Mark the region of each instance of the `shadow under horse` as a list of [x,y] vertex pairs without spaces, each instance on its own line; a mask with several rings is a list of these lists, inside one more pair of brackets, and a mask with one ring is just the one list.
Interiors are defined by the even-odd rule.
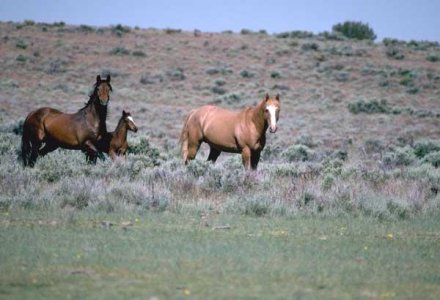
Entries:
[[119,120],[115,130],[112,132],[107,132],[98,142],[97,147],[100,152],[107,153],[114,162],[118,158],[125,160],[126,156],[126,152],[128,148],[127,137],[128,130],[135,132],[137,132],[138,129],[130,112],[123,110],[121,118]]
[[241,153],[242,157],[242,161],[245,168],[255,170],[259,162],[261,152],[266,144],[266,132],[269,127],[270,133],[275,133],[277,129],[277,122],[279,118],[280,106],[280,96],[271,97],[267,94],[265,98],[256,106],[247,108],[241,111],[231,111],[216,106],[210,105],[203,106],[190,112],[187,116],[182,130],[180,139],[182,156],[185,164],[190,160],[194,159],[202,142],[206,142],[210,147],[210,152],[208,157],[208,161],[215,162],[222,151],[232,153]]
[[104,81],[98,74],[94,88],[86,105],[77,112],[72,114],[68,113],[64,113],[56,109],[49,107],[40,108],[28,114],[23,126],[21,153],[24,166],[29,166],[33,167],[38,157],[60,148],[84,151],[88,162],[95,163],[98,154],[98,150],[96,146],[98,139],[107,132],[106,126],[107,110],[108,105],[112,88],[110,84],[110,74]]

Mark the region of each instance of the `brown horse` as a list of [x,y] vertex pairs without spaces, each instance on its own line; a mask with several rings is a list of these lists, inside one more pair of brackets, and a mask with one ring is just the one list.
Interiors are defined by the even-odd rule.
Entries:
[[96,144],[99,137],[107,132],[106,127],[107,107],[112,89],[110,82],[110,75],[103,81],[98,74],[94,89],[89,100],[84,107],[77,112],[72,114],[62,112],[56,109],[48,107],[41,108],[29,113],[23,125],[22,146],[21,152],[24,166],[33,166],[40,155],[43,156],[59,147],[67,149],[81,150],[86,153],[87,158],[89,162],[96,162],[97,152]]
[[128,147],[127,140],[127,135],[128,129],[136,133],[138,129],[131,115],[131,113],[124,110],[120,119],[116,127],[115,131],[106,133],[98,142],[97,146],[99,151],[109,154],[110,158],[114,161],[119,157],[125,160],[125,155]]
[[249,168],[256,169],[260,158],[260,154],[264,147],[266,142],[266,132],[269,127],[271,134],[276,132],[280,109],[280,99],[279,95],[272,97],[266,96],[259,105],[236,112],[223,109],[215,106],[209,105],[203,106],[190,112],[186,118],[181,134],[181,151],[185,164],[190,160],[194,159],[202,142],[206,142],[210,147],[210,152],[208,157],[208,161],[215,162],[222,151],[233,153],[241,153],[244,167],[248,170]]

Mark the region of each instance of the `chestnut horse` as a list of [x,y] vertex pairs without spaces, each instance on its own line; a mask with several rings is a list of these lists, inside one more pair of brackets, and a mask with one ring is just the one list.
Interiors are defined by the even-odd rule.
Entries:
[[115,131],[106,133],[98,142],[97,146],[99,151],[109,154],[110,158],[114,161],[119,157],[125,160],[125,156],[128,146],[127,139],[127,135],[128,129],[136,133],[138,129],[131,115],[131,113],[124,110],[120,119],[116,127]]
[[266,142],[266,132],[268,127],[271,133],[276,133],[280,109],[280,96],[271,97],[267,95],[257,106],[248,108],[238,112],[226,110],[222,108],[210,105],[203,106],[190,112],[185,120],[180,139],[182,156],[185,164],[190,160],[194,159],[202,142],[206,142],[210,147],[210,152],[208,157],[208,161],[215,162],[222,151],[233,153],[241,153],[243,165],[247,171],[249,169],[256,170],[260,158],[260,154],[264,147]]
[[106,125],[107,107],[112,89],[110,82],[110,75],[104,80],[98,75],[93,91],[88,101],[85,106],[77,112],[72,114],[62,112],[56,109],[48,107],[41,108],[29,113],[23,125],[22,146],[21,153],[24,166],[33,166],[39,156],[43,156],[59,147],[67,149],[81,150],[86,153],[87,158],[89,162],[96,162],[96,158],[98,153],[96,146],[97,141],[101,136],[107,132]]

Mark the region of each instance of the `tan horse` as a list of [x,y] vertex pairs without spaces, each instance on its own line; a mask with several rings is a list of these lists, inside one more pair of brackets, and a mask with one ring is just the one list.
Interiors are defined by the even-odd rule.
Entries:
[[210,152],[208,157],[208,161],[215,162],[222,151],[232,153],[241,153],[243,165],[247,170],[251,168],[256,169],[260,158],[260,154],[264,147],[266,142],[266,132],[268,127],[271,133],[276,133],[280,109],[280,99],[279,95],[272,97],[266,95],[259,105],[242,110],[237,112],[210,105],[203,106],[190,112],[186,118],[181,134],[180,140],[181,144],[181,151],[185,164],[190,160],[194,159],[202,142],[206,142],[210,147]]
[[136,133],[138,129],[136,125],[130,112],[127,112],[124,110],[120,119],[116,127],[115,131],[104,134],[102,138],[98,142],[97,147],[99,151],[109,154],[110,158],[114,161],[118,158],[125,160],[125,157],[128,146],[127,139],[127,135],[128,129]]

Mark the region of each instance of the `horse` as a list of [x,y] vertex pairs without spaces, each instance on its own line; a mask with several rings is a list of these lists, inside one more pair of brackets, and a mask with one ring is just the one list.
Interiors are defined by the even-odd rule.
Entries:
[[110,82],[110,74],[104,81],[98,74],[93,90],[88,101],[85,106],[75,113],[71,114],[49,107],[43,107],[29,113],[23,125],[23,129],[21,151],[23,165],[33,167],[38,157],[53,151],[60,147],[65,149],[82,150],[86,155],[87,161],[92,163],[96,162],[98,151],[96,147],[97,140],[107,132],[106,125],[107,109],[112,89]]
[[191,111],[186,117],[184,123],[180,136],[181,152],[185,165],[190,160],[194,159],[199,149],[202,142],[206,142],[210,148],[210,152],[207,160],[214,163],[222,152],[237,153],[241,153],[243,166],[247,170],[251,169],[256,170],[260,159],[260,155],[265,146],[266,140],[266,132],[269,127],[271,133],[277,132],[277,122],[279,118],[280,108],[280,96],[271,97],[267,94],[263,100],[257,105],[253,107],[249,107],[241,111],[232,111],[211,105],[206,105]]
[[136,125],[130,112],[123,110],[122,115],[116,127],[115,131],[111,132],[107,132],[98,142],[97,147],[99,151],[109,154],[110,158],[114,161],[119,157],[125,160],[127,148],[128,148],[127,137],[128,129],[136,133],[138,129]]

